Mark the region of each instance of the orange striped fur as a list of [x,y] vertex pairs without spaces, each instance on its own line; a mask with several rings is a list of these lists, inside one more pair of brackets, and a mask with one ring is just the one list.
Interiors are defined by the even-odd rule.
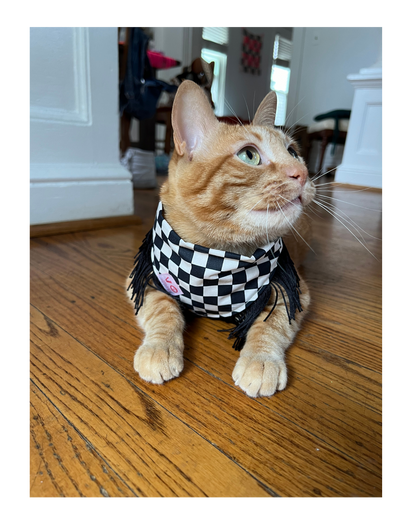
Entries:
[[[227,250],[249,256],[259,247],[282,236],[296,265],[300,263],[308,248],[301,239],[293,239],[293,232],[298,232],[307,243],[310,239],[310,229],[304,210],[314,197],[315,191],[302,158],[296,157],[297,147],[291,138],[273,127],[276,108],[275,93],[268,94],[259,107],[251,125],[230,125],[218,122],[207,99],[199,87],[190,81],[185,81],[178,89],[173,108],[172,117],[174,132],[175,150],[169,166],[169,177],[163,185],[160,195],[167,221],[184,240],[212,248]],[[250,397],[269,396],[286,387],[287,371],[285,363],[285,351],[292,342],[311,301],[306,283],[301,279],[301,303],[304,311],[296,314],[296,321],[289,324],[282,297],[267,322],[262,322],[270,310],[270,303],[257,319],[250,330],[233,373],[233,379]],[[148,287],[138,320],[145,333],[144,341],[135,354],[134,367],[142,378],[153,383],[161,383],[179,375],[183,368],[183,334],[184,322],[178,303],[169,296]],[[246,163],[237,154],[246,147],[257,151],[262,162],[258,165]]]

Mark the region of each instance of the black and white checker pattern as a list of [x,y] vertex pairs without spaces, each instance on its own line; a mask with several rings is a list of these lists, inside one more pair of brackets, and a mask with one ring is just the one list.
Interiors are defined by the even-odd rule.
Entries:
[[270,275],[277,266],[278,259],[283,247],[283,241],[279,239],[265,247],[257,249],[251,257],[204,247],[183,241],[163,217],[163,209],[161,201],[158,206],[153,231],[153,245],[151,253],[154,274],[170,274],[183,293],[176,297],[197,314],[211,318],[228,317],[241,312],[250,304],[257,299],[260,288],[269,283]]

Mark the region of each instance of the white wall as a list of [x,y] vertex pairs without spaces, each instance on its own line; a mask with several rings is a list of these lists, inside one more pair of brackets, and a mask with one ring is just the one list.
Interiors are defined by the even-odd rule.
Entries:
[[37,224],[82,219],[133,214],[133,192],[130,174],[119,164],[118,64],[118,43],[117,28],[64,28],[31,28],[31,60],[30,64],[31,96],[30,156],[31,162],[31,224]]
[[[271,28],[266,28],[252,27],[247,30],[253,34],[263,36],[263,40],[260,65],[261,71],[261,75],[254,75],[244,72],[241,65],[242,41],[242,31],[241,27],[229,27],[229,39],[227,65],[226,79],[225,98],[238,116],[244,119],[252,119],[257,108],[264,97],[269,91],[272,60],[272,54],[273,42],[275,35],[275,29]],[[232,116],[232,111],[225,105],[225,115]]]
[[288,115],[293,111],[288,124],[298,123],[305,125],[311,124],[315,115],[336,109],[351,109],[354,95],[354,89],[347,79],[347,75],[357,73],[361,68],[369,67],[380,58],[382,46],[382,30],[378,27],[324,27],[320,28],[293,28],[293,49],[291,69],[291,78],[288,99]]

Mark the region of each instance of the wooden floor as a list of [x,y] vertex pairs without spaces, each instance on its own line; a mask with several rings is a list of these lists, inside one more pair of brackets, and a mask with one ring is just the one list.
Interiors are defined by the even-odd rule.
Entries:
[[[156,191],[136,191],[136,213],[143,218],[144,224],[31,239],[31,497],[85,496],[100,497],[180,496],[208,497],[332,496],[381,497],[381,242],[363,233],[366,245],[377,260],[334,218],[325,213],[312,214],[315,227],[313,249],[301,270],[309,282],[313,305],[302,329],[287,355],[289,375],[288,387],[271,398],[251,399],[234,385],[231,375],[238,355],[224,333],[217,333],[222,324],[206,319],[194,319],[185,330],[185,367],[180,377],[161,386],[147,384],[133,371],[132,358],[142,338],[124,294],[124,283],[141,240],[151,224],[158,198]],[[338,186],[334,192],[332,202],[372,236],[381,237],[381,194],[370,190],[351,190]],[[361,239],[353,226],[348,228]]]

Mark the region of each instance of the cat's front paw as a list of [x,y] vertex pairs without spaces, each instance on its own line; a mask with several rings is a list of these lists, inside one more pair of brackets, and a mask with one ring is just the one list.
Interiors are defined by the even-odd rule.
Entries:
[[286,387],[287,381],[287,371],[285,363],[283,359],[276,359],[267,354],[260,354],[253,356],[243,356],[239,358],[233,371],[232,377],[236,384],[250,397],[267,396],[272,396],[278,390],[282,390]]
[[163,345],[148,343],[145,342],[137,351],[134,357],[134,369],[139,373],[140,377],[146,381],[156,384],[161,384],[179,375],[183,369],[183,353],[178,347],[171,345]]

